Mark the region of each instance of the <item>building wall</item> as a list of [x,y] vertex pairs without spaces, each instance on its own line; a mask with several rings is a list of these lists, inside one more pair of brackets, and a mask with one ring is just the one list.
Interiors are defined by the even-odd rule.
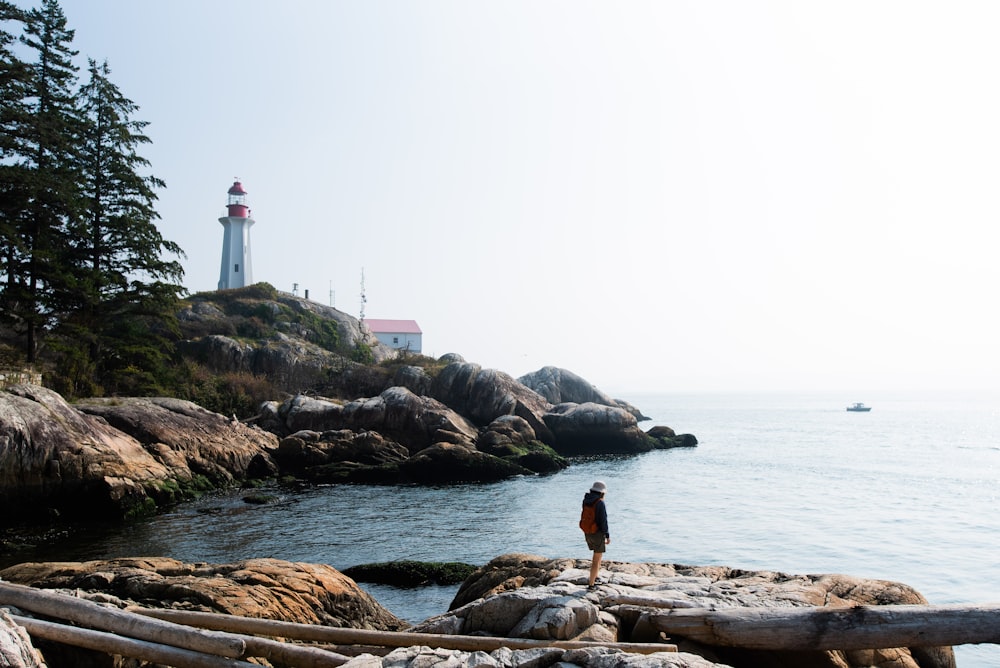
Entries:
[[387,332],[379,332],[374,334],[381,343],[396,349],[404,349],[414,353],[421,353],[421,343],[422,334],[414,334]]

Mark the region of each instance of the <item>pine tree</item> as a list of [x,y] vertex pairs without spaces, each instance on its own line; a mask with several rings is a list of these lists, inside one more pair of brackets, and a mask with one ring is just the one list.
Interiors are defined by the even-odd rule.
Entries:
[[69,48],[75,32],[66,27],[66,18],[56,0],[43,0],[41,7],[27,12],[21,42],[36,54],[26,103],[31,112],[18,137],[24,189],[21,214],[11,232],[18,249],[17,261],[8,267],[8,290],[13,289],[11,314],[23,332],[25,356],[29,364],[36,360],[42,337],[68,302],[76,281],[71,268],[64,265],[62,256],[69,243],[70,222],[76,214],[79,199],[78,190],[76,141],[81,131],[73,93],[78,71],[72,60],[77,52]]
[[[59,331],[66,336],[62,344],[63,362],[71,362],[68,377],[76,377],[75,387],[66,388],[73,394],[112,390],[144,393],[153,390],[170,348],[166,335],[172,332],[183,270],[179,262],[163,259],[164,254],[184,256],[178,244],[164,239],[156,226],[156,190],[165,186],[159,178],[142,174],[150,163],[136,152],[138,147],[151,141],[143,132],[148,123],[132,119],[139,106],[125,97],[111,80],[107,61],[100,65],[89,59],[89,79],[78,92],[84,128],[80,140],[80,181],[83,204],[80,216],[71,222],[71,243],[65,261],[78,272],[72,295],[72,314],[66,317]],[[86,387],[87,378],[93,378],[97,385]]]
[[29,66],[19,59],[12,48],[18,38],[8,28],[21,34],[26,18],[24,12],[8,2],[0,0],[0,318],[5,326],[16,325],[16,319],[11,317],[18,309],[20,287],[19,281],[22,277],[19,271],[25,250],[21,242],[22,216],[27,207],[27,170],[25,163],[26,147],[25,143],[26,125],[30,118],[29,99],[32,73]]

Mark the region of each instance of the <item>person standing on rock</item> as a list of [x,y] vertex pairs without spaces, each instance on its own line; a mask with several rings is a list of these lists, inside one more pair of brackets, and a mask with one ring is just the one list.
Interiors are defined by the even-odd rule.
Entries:
[[592,561],[588,583],[588,588],[593,589],[596,585],[602,558],[610,539],[606,508],[604,498],[607,488],[606,484],[602,481],[596,481],[583,498],[581,517],[579,525],[584,532],[588,547],[593,551]]

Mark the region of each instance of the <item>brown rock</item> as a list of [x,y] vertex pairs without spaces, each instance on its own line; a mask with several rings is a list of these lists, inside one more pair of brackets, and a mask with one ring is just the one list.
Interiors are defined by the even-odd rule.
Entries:
[[203,408],[189,401],[170,398],[94,398],[82,401],[75,406],[82,412],[102,418],[113,427],[134,437],[160,461],[170,468],[171,476],[181,480],[190,479],[193,472],[206,476],[216,485],[223,486],[248,478],[248,472],[255,457],[266,455],[277,447],[277,436]]
[[53,391],[37,386],[21,385],[8,387],[0,395],[0,523],[7,524],[43,519],[50,515],[62,515],[67,517],[108,516],[124,516],[145,503],[148,488],[171,477],[170,468],[148,452],[133,438],[113,428],[104,420],[81,413]]
[[382,607],[350,579],[329,566],[291,562],[273,559],[251,559],[230,564],[188,564],[164,557],[152,557],[83,562],[23,563],[0,571],[2,580],[45,589],[70,589],[82,592],[89,598],[126,605],[219,613],[258,618],[377,630],[400,630],[408,625]]

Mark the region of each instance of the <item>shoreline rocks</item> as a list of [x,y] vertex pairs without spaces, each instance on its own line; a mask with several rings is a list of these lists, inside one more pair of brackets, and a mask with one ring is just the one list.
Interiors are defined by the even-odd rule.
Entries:
[[[152,557],[83,562],[24,563],[0,570],[0,580],[65,593],[113,608],[124,609],[132,606],[224,614],[261,619],[369,630],[398,631],[409,626],[383,607],[349,578],[327,565],[290,562],[274,559],[249,559],[229,564],[190,564],[163,557]],[[41,652],[50,668],[123,665],[104,653],[54,642],[40,641],[33,644]],[[12,633],[0,624],[0,649]],[[6,665],[0,653],[0,665]]]
[[[230,564],[188,564],[165,558],[133,558],[86,562],[27,563],[0,570],[0,579],[37,588],[60,590],[113,607],[133,606],[207,612],[349,628],[554,641],[589,641],[593,646],[571,650],[548,647],[526,650],[501,649],[487,653],[437,649],[416,645],[379,656],[364,653],[345,664],[354,668],[414,667],[441,662],[457,667],[524,668],[555,664],[600,668],[616,666],[698,668],[752,665],[756,668],[859,668],[875,665],[885,668],[955,668],[952,648],[936,647],[841,651],[766,651],[707,645],[681,636],[665,637],[644,616],[652,611],[700,608],[704,610],[871,606],[927,603],[920,593],[905,584],[836,574],[799,575],[716,566],[692,566],[664,563],[605,562],[597,588],[587,588],[589,560],[506,553],[479,568],[466,578],[448,611],[409,627],[359,588],[352,579],[328,566],[254,558]],[[616,643],[664,643],[676,645],[677,653],[627,654]],[[59,656],[58,665],[75,665],[74,650],[45,644],[39,646],[45,656]],[[400,564],[411,570],[435,564]],[[1,643],[9,630],[0,629]],[[372,564],[382,570],[391,564]]]
[[791,652],[747,650],[709,646],[680,637],[663,638],[642,620],[641,608],[748,608],[919,604],[928,602],[918,591],[902,583],[860,578],[840,574],[797,575],[766,571],[749,571],[727,567],[605,561],[602,565],[601,583],[594,591],[587,588],[590,560],[545,558],[538,555],[512,554],[499,556],[467,578],[453,600],[449,612],[416,625],[411,631],[430,633],[479,634],[554,640],[570,639],[603,642],[672,642],[683,652],[728,665],[752,665],[759,668],[781,668],[790,664],[802,668],[859,668],[875,665],[885,668],[955,668],[952,648],[897,648],[880,650]]
[[[43,524],[47,522],[125,520],[148,515],[209,490],[250,484],[263,479],[290,476],[312,483],[425,484],[493,482],[517,476],[555,473],[570,465],[569,457],[636,454],[656,449],[695,446],[697,438],[658,426],[646,433],[638,427],[637,413],[567,371],[547,366],[534,381],[561,404],[555,404],[511,376],[448,355],[446,364],[433,379],[421,370],[401,370],[395,375],[424,395],[398,384],[375,396],[345,401],[298,395],[281,402],[266,402],[252,425],[207,410],[191,402],[170,398],[91,398],[71,405],[55,392],[39,386],[16,385],[0,390],[0,526]],[[565,402],[565,398],[587,399],[582,403]]]

